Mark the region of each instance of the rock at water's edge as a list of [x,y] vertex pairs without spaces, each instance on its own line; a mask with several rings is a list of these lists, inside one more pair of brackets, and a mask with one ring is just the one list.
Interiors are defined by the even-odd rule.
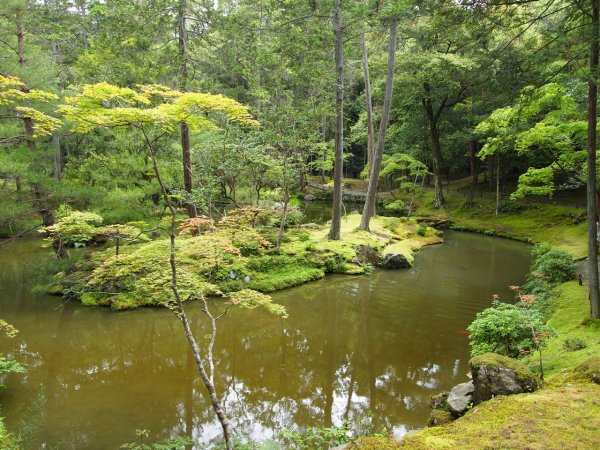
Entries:
[[356,254],[356,258],[359,264],[363,265],[366,264],[378,264],[381,258],[378,253],[373,247],[366,245],[361,244],[355,247]]
[[389,253],[385,255],[383,261],[378,265],[385,269],[393,269],[410,268],[412,263],[408,260],[406,256],[400,253]]
[[508,357],[492,353],[488,353],[473,358],[470,362],[472,377],[475,388],[474,400],[476,404],[490,399],[498,395],[509,395],[535,391],[538,387],[538,381],[536,376],[523,363]]
[[454,416],[459,416],[465,413],[473,402],[474,398],[475,387],[474,382],[471,381],[459,384],[453,388],[448,396],[447,401],[448,407]]

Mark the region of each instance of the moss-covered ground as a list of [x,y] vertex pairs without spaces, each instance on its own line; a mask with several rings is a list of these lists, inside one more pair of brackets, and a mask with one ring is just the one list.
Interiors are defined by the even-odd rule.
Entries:
[[[402,218],[374,217],[371,223],[371,233],[358,230],[360,214],[349,214],[342,219],[342,240],[332,241],[328,239],[328,226],[311,225],[287,230],[281,249],[275,249],[276,231],[272,226],[227,226],[195,236],[187,234],[177,238],[176,258],[178,271],[179,290],[185,300],[197,298],[201,295],[218,295],[245,289],[269,292],[308,282],[322,277],[327,273],[364,274],[370,265],[356,261],[356,246],[361,245],[371,246],[381,256],[391,253],[401,253],[411,263],[415,251],[426,245],[442,242],[432,228],[423,229],[416,221]],[[172,300],[169,254],[169,239],[160,238],[150,242],[121,246],[120,254],[116,256],[114,248],[90,252],[84,261],[56,276],[51,291],[56,293],[63,292],[77,297],[83,304],[109,306],[116,310],[133,308],[146,305],[166,305]]]
[[438,220],[450,220],[455,228],[534,243],[547,242],[554,247],[567,251],[576,259],[585,258],[587,250],[586,241],[587,226],[583,209],[566,206],[537,203],[518,203],[518,209],[511,212],[501,212],[496,217],[494,201],[484,199],[475,199],[475,203],[470,205],[462,197],[447,196],[444,208],[438,210],[433,207],[433,192],[425,191],[417,195],[415,202],[416,208],[414,213],[416,217]]

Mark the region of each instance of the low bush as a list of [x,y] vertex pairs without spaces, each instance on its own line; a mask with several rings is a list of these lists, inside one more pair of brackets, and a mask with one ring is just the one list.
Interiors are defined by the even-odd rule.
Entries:
[[574,279],[576,274],[576,266],[571,255],[562,250],[556,249],[551,249],[544,252],[535,258],[532,268],[534,272],[551,284],[559,284]]
[[541,314],[535,310],[516,305],[508,304],[495,301],[492,306],[477,314],[475,319],[467,329],[472,333],[469,337],[473,356],[491,352],[516,358],[524,352],[531,351],[537,347],[534,334],[538,334],[544,332],[546,328]]

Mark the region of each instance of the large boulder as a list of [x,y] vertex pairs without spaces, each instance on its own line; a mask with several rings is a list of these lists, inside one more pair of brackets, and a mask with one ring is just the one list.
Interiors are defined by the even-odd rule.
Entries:
[[475,389],[474,394],[474,403],[476,404],[490,399],[499,395],[509,395],[535,391],[538,387],[538,379],[524,364],[514,359],[494,353],[487,353],[473,358],[469,363],[471,370],[472,378]]
[[400,253],[387,253],[383,259],[380,263],[379,266],[385,269],[394,269],[409,268],[411,267],[411,263],[406,256]]
[[380,259],[380,255],[378,253],[373,247],[366,245],[360,245],[355,246],[356,255],[356,259],[359,264],[363,265],[367,264],[371,264],[375,265],[379,263]]
[[474,398],[475,387],[472,381],[467,382],[456,385],[450,392],[446,401],[450,412],[456,417],[463,415],[469,408],[472,405]]

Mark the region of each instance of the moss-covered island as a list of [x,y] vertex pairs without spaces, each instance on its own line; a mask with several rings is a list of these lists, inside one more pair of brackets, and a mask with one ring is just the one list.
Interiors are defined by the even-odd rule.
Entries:
[[[414,252],[426,245],[441,243],[442,239],[433,228],[420,226],[415,220],[390,217],[373,217],[370,233],[358,230],[360,215],[356,213],[345,216],[342,222],[342,240],[334,241],[327,239],[328,226],[311,224],[290,229],[286,232],[280,249],[276,248],[276,228],[265,223],[269,219],[261,219],[259,210],[249,213],[247,209],[238,213],[234,212],[219,222],[198,233],[192,228],[182,226],[182,234],[176,239],[176,257],[180,291],[184,299],[192,299],[204,295],[220,295],[244,289],[250,289],[265,293],[271,292],[322,278],[326,273],[363,274],[376,265],[394,267],[407,267],[412,264]],[[87,252],[83,261],[56,275],[50,289],[52,293],[74,295],[85,305],[100,305],[119,310],[167,303],[171,295],[169,256],[170,244],[167,238],[158,238],[152,241],[121,246],[119,254],[112,248]]]

